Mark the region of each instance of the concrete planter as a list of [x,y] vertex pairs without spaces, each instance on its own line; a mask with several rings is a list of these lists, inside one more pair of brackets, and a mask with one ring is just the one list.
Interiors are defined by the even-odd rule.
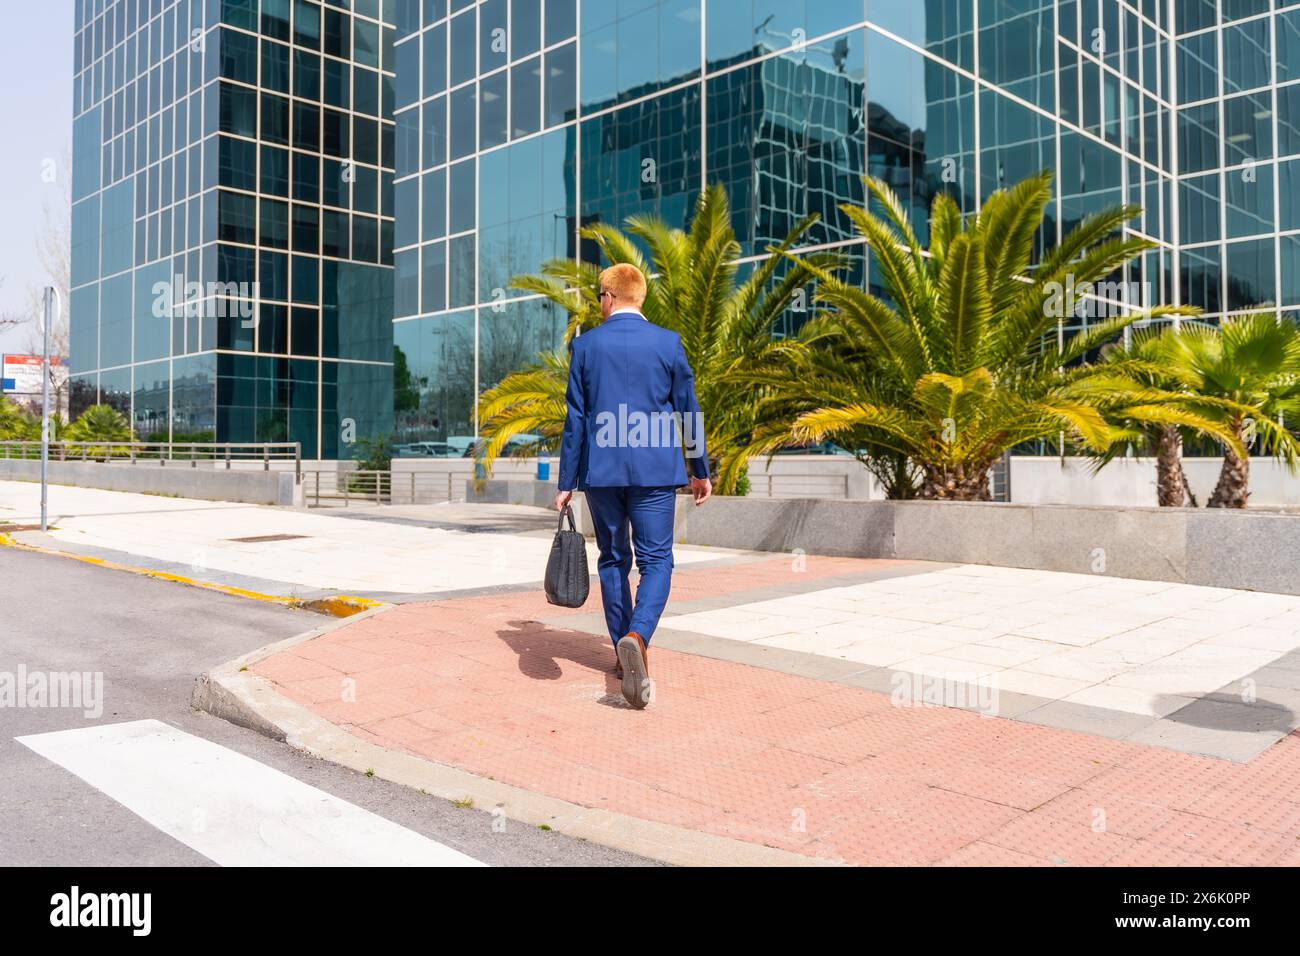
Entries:
[[[47,479],[53,484],[126,492],[160,494],[193,499],[287,506],[302,506],[302,487],[298,484],[292,471],[225,469],[202,463],[193,468],[189,462],[176,461],[165,465],[122,462],[103,463],[50,461]],[[0,480],[40,481],[40,462],[32,460],[0,459]]]
[[463,482],[465,493],[465,501],[475,503],[526,505],[535,507],[552,508],[558,486],[556,481],[490,479],[484,482],[481,488],[476,488],[475,482],[472,478]]
[[[979,564],[1300,594],[1300,515],[1245,511],[906,501],[858,501],[717,497],[698,509],[686,494],[677,499],[676,539],[679,543],[778,552]],[[583,531],[591,533],[582,509],[577,509]]]

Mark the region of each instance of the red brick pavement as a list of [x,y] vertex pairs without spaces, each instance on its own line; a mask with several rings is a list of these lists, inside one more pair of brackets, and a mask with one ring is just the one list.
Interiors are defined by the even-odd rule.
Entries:
[[[252,671],[276,684],[280,692],[367,740],[568,801],[814,856],[860,864],[1036,865],[1297,865],[1300,857],[1300,740],[1294,733],[1245,765],[943,708],[894,706],[887,695],[769,670],[652,647],[656,700],[643,712],[626,707],[611,672],[613,649],[605,638],[537,623],[566,613],[529,592],[406,605],[335,630],[257,664]],[[704,569],[680,569],[674,578],[673,598],[678,601],[790,583],[789,557]],[[868,571],[891,562],[809,557],[804,580]],[[343,700],[343,678],[355,680],[355,701]]]

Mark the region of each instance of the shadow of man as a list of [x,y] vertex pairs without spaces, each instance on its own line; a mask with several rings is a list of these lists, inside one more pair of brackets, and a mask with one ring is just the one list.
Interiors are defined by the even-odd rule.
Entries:
[[497,632],[498,636],[517,654],[521,673],[534,680],[558,680],[564,675],[560,661],[568,661],[588,670],[604,674],[609,685],[618,683],[612,674],[616,659],[607,639],[578,631],[551,628],[537,621],[529,620],[514,620],[507,622],[507,628]]

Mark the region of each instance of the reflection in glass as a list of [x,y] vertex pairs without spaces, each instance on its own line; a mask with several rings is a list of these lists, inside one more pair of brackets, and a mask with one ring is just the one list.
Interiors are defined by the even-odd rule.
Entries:
[[420,441],[445,441],[448,437],[473,435],[473,415],[475,368],[475,344],[474,313],[470,311],[421,318],[394,324],[394,384],[393,389],[394,443],[405,444]]

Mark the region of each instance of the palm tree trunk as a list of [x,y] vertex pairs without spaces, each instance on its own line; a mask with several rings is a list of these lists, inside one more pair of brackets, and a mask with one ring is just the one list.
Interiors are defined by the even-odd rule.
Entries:
[[989,464],[969,463],[946,467],[934,466],[925,468],[919,497],[924,499],[939,500],[990,501],[991,497],[989,485]]
[[[1249,457],[1239,457],[1232,448],[1226,448],[1218,482],[1211,497],[1207,503],[1207,507],[1245,509],[1249,495]],[[1241,439],[1245,429],[1244,420],[1235,420],[1232,425],[1234,433]]]
[[1187,503],[1185,497],[1186,480],[1179,453],[1179,439],[1177,427],[1168,425],[1161,428],[1158,441],[1156,462],[1158,503],[1160,507],[1182,507]]
[[879,483],[889,500],[903,500],[916,498],[919,494],[915,470],[907,456],[891,452],[877,455],[865,455],[859,454],[855,456]]
[[1197,499],[1190,487],[1186,474],[1185,468],[1183,471],[1183,487],[1187,506],[1193,508],[1199,508]]

